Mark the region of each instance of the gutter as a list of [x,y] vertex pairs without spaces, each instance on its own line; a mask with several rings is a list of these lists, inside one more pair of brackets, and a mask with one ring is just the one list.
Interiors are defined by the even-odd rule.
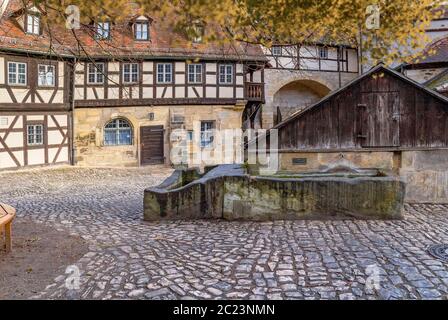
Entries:
[[33,54],[43,56],[52,57],[56,58],[59,57],[70,58],[74,58],[74,56],[73,55],[65,54],[49,53],[49,52],[46,53],[41,51],[25,50],[26,49],[9,48],[1,47],[1,41],[0,44],[0,52],[6,52],[4,53],[12,52],[24,54],[29,55],[29,54]]
[[[147,55],[143,54],[130,55],[111,54],[113,55],[98,55],[92,54],[87,56],[79,57],[79,60],[99,59],[103,60],[124,59],[160,60],[181,60],[196,59],[198,58],[203,61],[234,61],[249,62],[253,61],[266,62],[269,60],[264,56],[256,56],[244,55],[240,56],[236,55],[228,55],[208,54],[210,55],[199,54],[183,55],[174,53],[170,54],[156,53]],[[31,50],[21,49],[5,47],[1,47],[1,41],[0,44],[0,52],[8,53],[9,52],[25,54],[27,55],[32,54],[49,57],[57,58],[57,57],[77,59],[76,56],[71,54],[55,53]]]

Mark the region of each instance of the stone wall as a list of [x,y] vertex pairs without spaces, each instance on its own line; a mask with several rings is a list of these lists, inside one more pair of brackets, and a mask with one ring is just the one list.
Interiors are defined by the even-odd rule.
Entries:
[[279,156],[280,171],[295,172],[321,171],[334,166],[342,166],[367,169],[370,168],[380,169],[386,172],[391,173],[396,172],[399,164],[395,160],[393,152],[310,152],[298,153],[280,153]]
[[400,174],[407,183],[407,188],[406,201],[414,203],[448,203],[448,150],[435,150],[433,151],[421,151],[403,152],[402,155]]
[[177,187],[182,175],[177,173],[174,178],[158,187],[145,190],[144,203],[144,219],[150,221],[181,219],[210,219],[223,218],[227,220],[242,220],[261,221],[265,220],[349,218],[370,219],[374,218],[385,219],[392,219],[401,218],[405,188],[405,184],[397,178],[369,176],[351,178],[334,176],[330,177],[318,176],[312,178],[282,177],[251,177],[236,166],[232,169],[220,171],[220,167],[214,169],[203,177],[185,186]]
[[254,178],[246,177],[242,179],[238,177],[230,177],[225,179],[225,187],[223,213],[223,217],[228,220],[279,220],[312,219],[350,218],[365,219],[397,219],[402,217],[402,208],[405,189],[404,183],[396,178],[388,177],[345,178],[339,177],[313,178],[298,179]]
[[196,169],[188,170],[177,170],[159,186],[146,189],[144,193],[144,219],[148,221],[157,221],[163,219],[168,219],[172,220],[181,219],[215,219],[222,218],[222,208],[224,188],[224,180],[220,177],[210,179],[204,178],[203,180]]
[[[130,106],[105,108],[80,108],[75,110],[74,114],[75,142],[75,161],[77,165],[84,166],[139,166],[140,127],[161,125],[165,128],[164,149],[166,164],[170,164],[170,151],[177,142],[170,139],[170,135],[173,130],[181,128],[188,130],[200,131],[200,121],[215,121],[216,129],[240,129],[242,125],[242,113],[244,109],[244,100],[241,104],[233,105],[211,105],[134,107]],[[127,119],[133,126],[133,144],[129,146],[104,146],[104,125],[111,120],[119,117]],[[184,116],[184,123],[175,125],[170,122],[173,114]],[[189,154],[200,151],[200,147],[192,144],[189,147]],[[149,117],[150,112],[155,115],[152,121]],[[222,147],[216,144],[215,148]]]
[[280,171],[291,172],[301,172],[318,171],[341,165],[356,168],[375,168],[380,169],[386,173],[399,175],[407,184],[405,201],[413,203],[448,203],[448,150],[428,150],[424,151],[413,151],[381,152],[377,151],[341,152],[337,153],[333,152],[321,153],[317,152],[313,153],[283,153],[279,154]]

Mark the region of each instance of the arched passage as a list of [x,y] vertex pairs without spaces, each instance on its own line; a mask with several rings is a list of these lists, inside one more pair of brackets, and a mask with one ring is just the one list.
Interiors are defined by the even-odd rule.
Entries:
[[325,85],[313,80],[297,80],[287,84],[282,87],[274,94],[273,101],[274,111],[277,115],[276,116],[277,122],[288,117],[294,113],[303,109],[315,103],[328,94],[331,90]]

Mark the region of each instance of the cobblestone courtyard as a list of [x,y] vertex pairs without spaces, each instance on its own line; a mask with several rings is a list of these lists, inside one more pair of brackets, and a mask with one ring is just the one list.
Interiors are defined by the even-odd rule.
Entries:
[[[80,289],[76,290],[66,288],[66,279],[74,274],[55,274],[53,283],[49,283],[37,298],[130,299],[235,299],[414,299],[427,298],[446,299],[448,292],[448,266],[428,255],[425,250],[431,244],[448,243],[448,206],[434,205],[407,205],[405,221],[296,221],[259,223],[207,221],[147,223],[142,220],[142,208],[143,190],[162,181],[172,170],[161,167],[140,169],[90,169],[72,168],[37,170],[0,174],[2,182],[0,187],[1,201],[16,206],[20,219],[31,219],[84,238],[89,246],[89,252],[75,264],[81,272]],[[366,281],[373,274],[379,273],[380,288],[366,288]]]

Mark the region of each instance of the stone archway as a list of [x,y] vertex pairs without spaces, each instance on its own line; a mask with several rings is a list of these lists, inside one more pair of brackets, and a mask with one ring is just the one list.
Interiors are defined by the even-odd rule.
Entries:
[[272,104],[274,108],[274,114],[277,113],[276,117],[284,119],[290,116],[294,113],[303,109],[315,103],[328,94],[331,90],[323,84],[313,80],[298,80],[289,83],[280,88],[274,95]]
[[340,80],[337,72],[320,72],[297,70],[267,69],[265,73],[265,90],[266,102],[263,108],[263,128],[271,128],[279,119],[277,111],[279,109],[283,120],[293,113],[301,109],[318,101],[332,91],[339,88]]

